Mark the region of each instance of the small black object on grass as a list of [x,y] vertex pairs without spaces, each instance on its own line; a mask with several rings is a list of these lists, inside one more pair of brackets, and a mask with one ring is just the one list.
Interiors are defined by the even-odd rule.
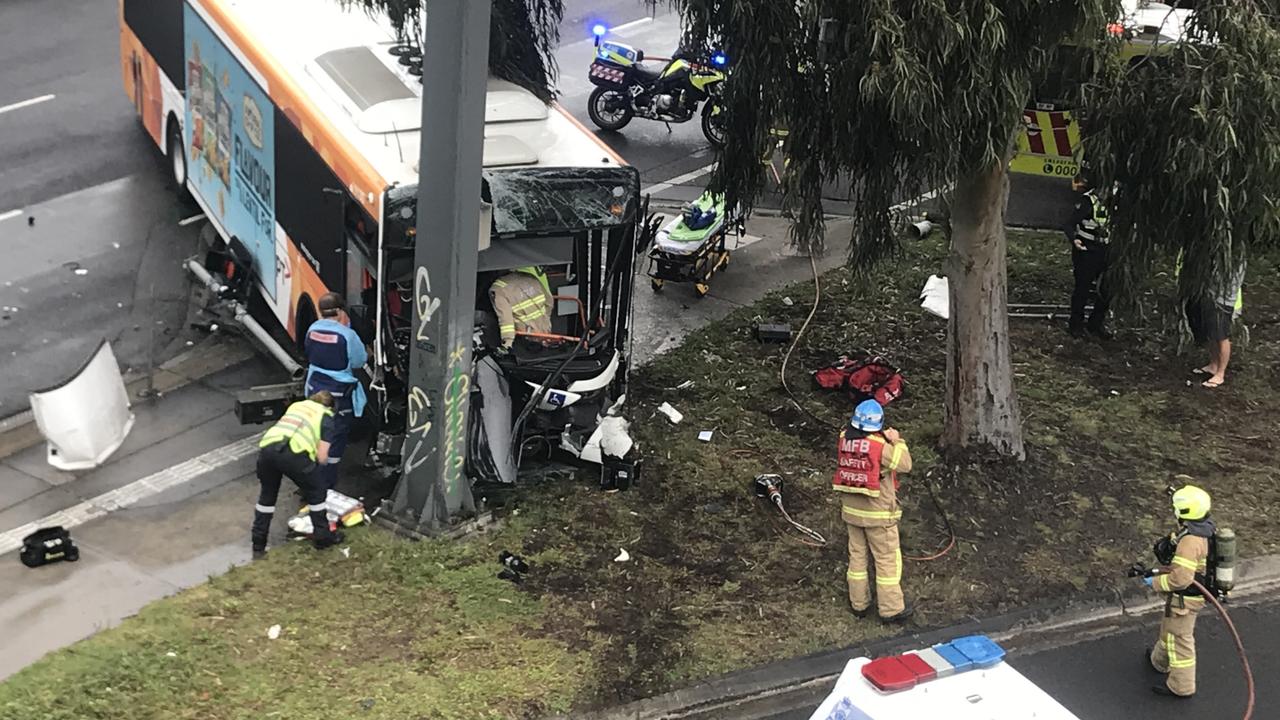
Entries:
[[760,342],[768,342],[783,343],[791,341],[792,337],[792,331],[789,324],[769,323],[758,323],[755,328],[756,339]]
[[526,573],[530,570],[526,561],[508,551],[504,550],[499,555],[498,561],[507,568],[517,573]]

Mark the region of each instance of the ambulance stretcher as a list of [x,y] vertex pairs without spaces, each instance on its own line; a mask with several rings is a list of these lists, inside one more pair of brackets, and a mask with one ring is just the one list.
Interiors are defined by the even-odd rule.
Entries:
[[735,250],[744,231],[741,223],[730,224],[723,212],[710,226],[695,232],[683,227],[684,216],[678,215],[657,232],[649,257],[650,262],[648,272],[654,292],[661,290],[666,282],[693,283],[698,297],[704,297],[709,291],[709,284],[712,276],[730,262],[730,249],[726,246],[730,230],[736,230]]
[[862,657],[849,660],[833,691],[811,716],[809,720],[896,720],[938,718],[953,720],[1081,720],[1004,661],[1005,651],[985,636],[967,636],[921,650],[875,659]]

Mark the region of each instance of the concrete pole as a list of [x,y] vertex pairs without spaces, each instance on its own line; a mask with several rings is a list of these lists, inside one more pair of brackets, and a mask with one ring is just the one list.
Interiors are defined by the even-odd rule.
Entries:
[[426,0],[423,51],[423,94],[415,259],[416,265],[413,315],[414,341],[410,354],[408,426],[403,454],[403,471],[391,508],[396,522],[426,533],[447,526],[461,514],[475,511],[465,467],[481,194],[484,125],[491,0]]

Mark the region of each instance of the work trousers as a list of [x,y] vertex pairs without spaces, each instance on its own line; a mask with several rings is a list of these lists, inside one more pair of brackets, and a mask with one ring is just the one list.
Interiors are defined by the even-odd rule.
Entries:
[[316,463],[307,456],[291,450],[285,441],[261,449],[258,456],[256,471],[260,484],[260,490],[251,530],[252,547],[256,552],[265,549],[283,476],[294,482],[303,493],[313,525],[313,538],[324,538],[331,534],[327,513],[327,490],[316,471]]
[[1104,276],[1108,264],[1106,247],[1097,247],[1084,251],[1072,248],[1072,261],[1074,281],[1074,287],[1071,299],[1071,312],[1069,324],[1072,329],[1082,329],[1085,325],[1085,310],[1094,282],[1098,283],[1097,295],[1092,312],[1088,320],[1088,327],[1093,330],[1102,330],[1109,306],[1109,289]]
[[860,612],[868,608],[871,602],[868,567],[868,555],[874,561],[877,605],[879,616],[887,618],[897,615],[905,610],[904,594],[901,587],[902,563],[898,527],[894,525],[886,527],[863,527],[847,524],[849,562],[847,576],[850,603],[853,609]]
[[[1196,664],[1194,631],[1197,615],[1204,601],[1188,599],[1185,608],[1167,607],[1161,622],[1158,638],[1151,652],[1150,660],[1155,669],[1167,675],[1166,685],[1171,692],[1181,696],[1192,696],[1196,690]],[[1179,600],[1174,599],[1175,606]]]

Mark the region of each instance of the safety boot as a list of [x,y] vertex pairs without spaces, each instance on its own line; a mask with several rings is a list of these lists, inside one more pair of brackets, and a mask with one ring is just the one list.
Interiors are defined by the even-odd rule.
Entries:
[[251,529],[251,544],[253,555],[256,558],[265,553],[273,515],[272,513],[265,513],[255,510],[254,520]]
[[906,603],[903,610],[895,615],[881,618],[882,622],[893,624],[899,624],[904,623],[913,616],[915,611],[913,605],[909,604]]
[[313,546],[317,549],[323,549],[343,543],[345,538],[342,532],[333,530],[329,523],[326,510],[318,510],[309,513],[312,524],[312,538]]
[[345,535],[340,531],[332,531],[322,536],[316,536],[313,540],[314,549],[321,550],[341,544],[345,542]]

